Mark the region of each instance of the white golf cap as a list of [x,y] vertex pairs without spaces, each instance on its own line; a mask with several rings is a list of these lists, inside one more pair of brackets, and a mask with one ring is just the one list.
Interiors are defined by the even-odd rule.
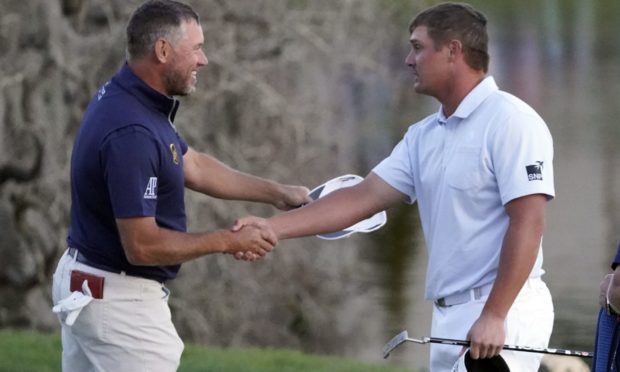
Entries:
[[[332,240],[346,237],[354,233],[359,232],[368,233],[376,230],[382,227],[387,222],[387,216],[385,211],[381,211],[368,218],[361,221],[351,226],[339,231],[317,235],[320,238],[328,240]],[[316,200],[323,197],[336,190],[356,185],[364,179],[361,176],[349,174],[334,178],[328,181],[312,190],[309,195],[312,199]]]

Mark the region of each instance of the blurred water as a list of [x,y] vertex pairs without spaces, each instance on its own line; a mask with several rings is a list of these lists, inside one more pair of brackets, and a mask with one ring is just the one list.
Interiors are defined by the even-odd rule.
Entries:
[[[556,320],[551,343],[553,347],[592,350],[596,319],[598,286],[620,241],[620,127],[617,122],[620,115],[618,96],[620,88],[620,2],[602,0],[594,2],[549,0],[545,1],[507,1],[497,2],[480,0],[471,2],[488,16],[491,41],[491,71],[501,88],[522,98],[537,110],[546,121],[553,135],[555,148],[556,198],[549,206],[544,244],[546,280],[554,298]],[[365,359],[376,360],[384,342],[401,330],[408,329],[411,336],[429,335],[431,306],[423,301],[423,288],[426,260],[424,244],[418,227],[415,207],[404,207],[390,211],[388,225],[373,237],[380,253],[372,256],[378,271],[378,283],[384,288],[380,296],[369,300],[381,303],[386,313],[381,335],[367,344],[363,354]],[[410,95],[397,110],[401,113],[394,128],[396,138],[400,138],[407,123],[415,122],[438,108],[435,102]],[[389,358],[392,363],[421,368],[427,367],[428,350],[427,346],[405,345]],[[404,89],[411,90],[409,77],[403,74]]]

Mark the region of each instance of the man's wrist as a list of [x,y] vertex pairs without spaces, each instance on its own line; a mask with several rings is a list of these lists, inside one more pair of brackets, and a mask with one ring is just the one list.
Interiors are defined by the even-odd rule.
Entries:
[[234,233],[228,230],[223,229],[217,230],[211,233],[215,240],[213,247],[213,253],[220,253],[227,254],[232,253],[236,250],[234,248],[235,242]]

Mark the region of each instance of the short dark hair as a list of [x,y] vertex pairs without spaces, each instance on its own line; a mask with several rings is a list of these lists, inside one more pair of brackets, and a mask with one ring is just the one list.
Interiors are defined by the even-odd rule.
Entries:
[[180,2],[172,0],[149,0],[144,3],[135,10],[130,19],[126,29],[127,45],[127,59],[132,60],[143,57],[152,51],[152,47],[157,40],[162,37],[166,37],[170,39],[174,39],[182,22],[194,21],[199,24],[200,20],[198,14],[189,6]]
[[411,34],[415,28],[422,26],[427,26],[429,36],[433,41],[437,49],[454,39],[459,40],[463,45],[465,60],[470,67],[487,72],[490,58],[488,52],[488,36],[486,28],[487,20],[485,16],[468,4],[462,3],[442,3],[427,9],[419,13],[411,22],[409,28]]

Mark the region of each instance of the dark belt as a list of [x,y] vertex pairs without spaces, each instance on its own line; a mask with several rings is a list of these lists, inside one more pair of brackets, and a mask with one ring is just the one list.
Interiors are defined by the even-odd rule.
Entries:
[[111,267],[104,264],[97,263],[90,260],[82,253],[81,254],[77,248],[70,247],[68,250],[68,255],[76,260],[76,261],[88,266],[109,272],[119,274],[123,273],[127,275],[134,276],[157,281],[163,284],[165,281],[158,277],[150,277],[142,275],[138,275],[130,273],[120,269]]

